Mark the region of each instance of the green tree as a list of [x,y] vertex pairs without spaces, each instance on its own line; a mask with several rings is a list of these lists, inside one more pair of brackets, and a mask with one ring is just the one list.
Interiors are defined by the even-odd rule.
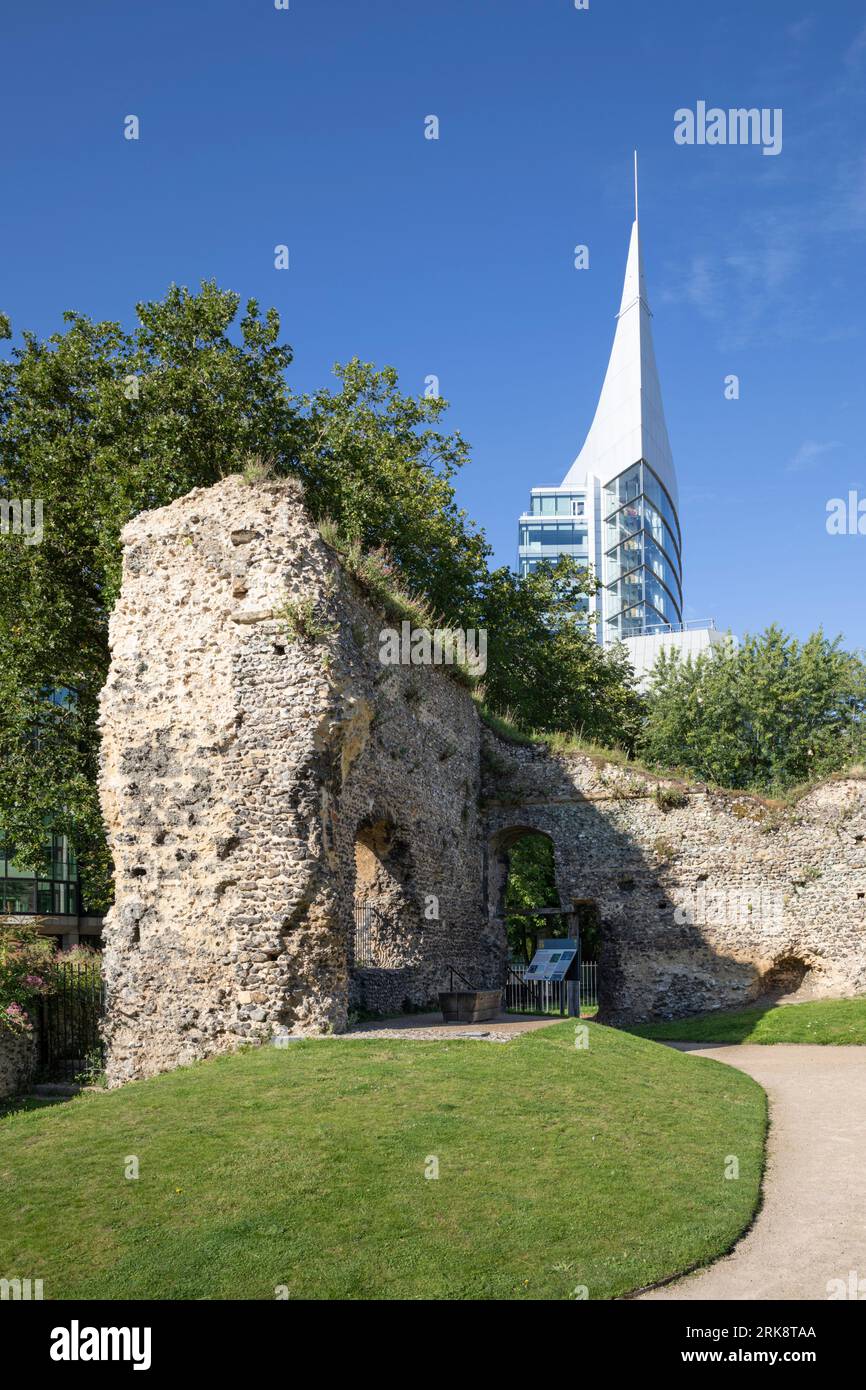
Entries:
[[838,770],[863,756],[866,700],[866,669],[860,655],[842,650],[840,637],[830,641],[820,630],[801,643],[772,625],[760,636],[747,636],[739,646],[728,643],[687,662],[663,653],[653,671],[647,695],[647,714],[639,745],[642,758],[659,767],[681,767],[710,782],[727,787],[777,792]]
[[624,646],[602,648],[593,638],[585,612],[587,599],[599,589],[597,581],[568,556],[542,565],[523,579],[506,568],[496,569],[484,582],[480,596],[478,619],[488,632],[488,671],[485,680],[485,696],[492,709],[509,714],[525,728],[541,731],[566,731],[607,746],[631,747],[639,730],[641,707]]
[[510,951],[513,957],[530,962],[538,937],[562,935],[561,916],[524,915],[528,909],[542,907],[555,907],[559,905],[555,876],[553,845],[547,836],[537,833],[526,833],[511,846],[508,853],[508,873],[505,898],[506,930]]
[[332,519],[346,540],[359,542],[364,551],[383,548],[398,569],[404,583],[446,620],[461,625],[474,610],[478,589],[486,577],[490,547],[482,531],[472,524],[455,502],[454,478],[468,459],[468,447],[458,432],[448,436],[434,427],[448,406],[440,397],[411,398],[400,393],[394,368],[377,369],[355,359],[333,368],[340,387],[336,392],[324,388],[303,399],[298,451],[292,466],[304,482],[306,502],[316,519]]
[[[228,335],[239,309],[239,297],[206,283],[197,295],[174,286],[163,301],[139,304],[136,331],[127,335],[116,322],[94,324],[78,313],[64,315],[65,330],[42,342],[29,332],[0,367],[0,486],[11,497],[45,500],[44,540],[30,547],[11,537],[0,544],[0,822],[22,865],[47,870],[46,826],[73,837],[90,907],[103,907],[110,898],[110,869],[96,790],[98,694],[107,672],[107,621],[120,581],[120,529],[135,512],[167,503],[196,486],[213,483],[263,447],[284,458],[293,456],[297,411],[283,379],[292,351],[278,342],[279,320],[273,309],[262,318],[254,301],[248,302],[237,340]],[[51,693],[58,686],[75,692],[75,698],[57,704]]]

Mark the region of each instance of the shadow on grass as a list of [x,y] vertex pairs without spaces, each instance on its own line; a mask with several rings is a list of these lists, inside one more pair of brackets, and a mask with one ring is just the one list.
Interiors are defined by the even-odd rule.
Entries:
[[740,1010],[728,1012],[716,1011],[670,1021],[630,1026],[622,1029],[636,1036],[656,1040],[685,1041],[699,1043],[711,1042],[742,1043],[752,1040],[756,1029],[763,1018],[781,1007],[779,999],[768,996],[759,1003]]
[[65,1103],[75,1098],[67,1095],[40,1096],[34,1095],[20,1095],[10,1097],[0,1100],[0,1120],[7,1118],[14,1114],[43,1108]]

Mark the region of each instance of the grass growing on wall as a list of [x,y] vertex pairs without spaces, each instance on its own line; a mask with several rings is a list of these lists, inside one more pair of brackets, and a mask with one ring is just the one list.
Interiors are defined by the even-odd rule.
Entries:
[[[271,1299],[282,1284],[293,1298],[572,1299],[581,1285],[592,1299],[610,1298],[721,1254],[748,1224],[758,1197],[765,1129],[765,1093],[738,1071],[590,1023],[588,1050],[575,1049],[572,1021],[509,1042],[311,1041],[224,1057],[104,1094],[87,1094],[62,1105],[14,1114],[0,1122],[0,1268],[6,1275],[38,1273],[50,1298]],[[740,1156],[741,1180],[725,1181],[724,1160],[731,1152]],[[139,1158],[138,1180],[123,1176],[130,1155]],[[438,1179],[424,1178],[432,1155],[439,1161]]]
[[691,1019],[641,1026],[628,1030],[639,1036],[656,1039],[702,1042],[772,1044],[777,1043],[866,1044],[866,996],[849,999],[827,1000],[716,1013]]
[[[319,522],[319,532],[325,543],[339,555],[344,569],[360,586],[371,601],[382,609],[393,622],[408,621],[413,629],[423,628],[432,633],[437,629],[443,632],[452,632],[451,625],[436,614],[424,596],[408,590],[384,550],[365,552],[357,540],[344,537],[333,520],[325,519]],[[440,669],[470,691],[476,688],[479,678],[466,661],[455,660],[442,664]]]

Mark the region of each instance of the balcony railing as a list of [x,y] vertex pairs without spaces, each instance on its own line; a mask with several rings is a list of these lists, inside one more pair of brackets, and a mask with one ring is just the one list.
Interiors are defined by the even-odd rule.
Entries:
[[631,635],[647,636],[648,635],[681,633],[706,629],[716,631],[715,619],[691,620],[680,623],[656,624],[643,627],[639,633]]

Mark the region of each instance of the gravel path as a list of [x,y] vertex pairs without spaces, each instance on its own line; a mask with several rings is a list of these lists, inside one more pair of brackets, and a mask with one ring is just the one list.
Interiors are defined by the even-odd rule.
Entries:
[[829,1280],[843,1280],[847,1290],[853,1270],[861,1281],[859,1298],[866,1299],[866,1047],[802,1045],[718,1045],[680,1044],[678,1048],[736,1066],[759,1081],[770,1098],[770,1129],[762,1205],[754,1224],[730,1254],[708,1268],[639,1297],[654,1300],[827,1300]]
[[495,1019],[473,1024],[443,1024],[441,1013],[436,1013],[408,1015],[373,1023],[362,1023],[342,1034],[334,1035],[336,1039],[351,1040],[377,1038],[394,1038],[424,1041],[434,1041],[465,1038],[504,1043],[523,1033],[565,1021],[558,1016],[517,1016],[510,1014],[501,1014]]

